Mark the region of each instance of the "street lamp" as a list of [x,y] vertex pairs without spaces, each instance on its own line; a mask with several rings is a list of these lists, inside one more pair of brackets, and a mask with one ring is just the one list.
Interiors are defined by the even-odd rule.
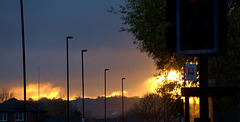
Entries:
[[109,69],[105,69],[104,71],[104,75],[105,87],[105,122],[106,122],[106,71],[110,70]]
[[82,61],[82,89],[83,103],[83,115],[82,122],[86,121],[84,120],[85,116],[84,111],[84,71],[83,58],[83,53],[86,52],[87,52],[87,50],[83,50],[81,51]]
[[67,122],[69,122],[69,62],[68,49],[68,40],[74,38],[72,36],[68,36],[67,38],[66,36],[66,44],[67,58]]
[[122,78],[122,118],[123,122],[124,122],[124,100],[123,87],[123,80],[127,79],[126,78]]
[[20,0],[21,15],[21,19],[22,35],[22,44],[23,60],[23,77],[24,93],[24,122],[26,122],[27,118],[27,114],[26,103],[26,63],[25,48],[25,35],[24,26],[24,22],[23,7],[23,0]]

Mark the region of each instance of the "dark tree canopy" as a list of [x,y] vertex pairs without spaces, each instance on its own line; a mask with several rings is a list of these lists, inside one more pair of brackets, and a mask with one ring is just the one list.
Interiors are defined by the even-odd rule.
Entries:
[[229,0],[228,17],[227,37],[227,46],[226,44],[227,50],[227,54],[223,56],[214,57],[210,57],[209,60],[209,72],[210,78],[214,78],[217,82],[217,86],[240,86],[240,74],[239,76],[240,70],[240,1],[233,0]]
[[14,97],[15,96],[13,91],[11,91],[11,90],[6,88],[2,88],[2,90],[0,92],[0,103],[1,103],[9,99]]
[[[160,71],[165,70],[173,69],[178,70],[182,70],[184,65],[189,62],[197,62],[198,58],[191,56],[178,55],[167,47],[166,35],[166,31],[168,26],[175,23],[168,23],[166,19],[166,0],[125,0],[125,4],[120,6],[120,11],[113,8],[110,11],[114,13],[118,13],[121,14],[121,18],[125,26],[120,29],[120,31],[126,31],[132,34],[135,38],[134,44],[136,44],[138,49],[142,52],[146,52],[154,61],[157,67]],[[209,56],[209,72],[210,78],[216,78],[214,79],[224,78],[225,80],[230,78],[233,81],[239,81],[240,79],[239,75],[240,63],[240,33],[240,0],[227,0],[227,14],[228,18],[227,35],[227,54],[223,56]],[[226,85],[226,82],[222,80],[224,82],[223,85]]]
[[[142,52],[146,52],[150,58],[151,57],[154,60],[157,67],[157,69],[164,70],[171,69],[169,68],[178,69],[182,68],[187,61],[193,61],[193,57],[178,55],[174,52],[169,50],[167,47],[166,36],[165,37],[166,33],[167,27],[171,24],[167,22],[166,17],[166,0],[125,0],[125,5],[121,5],[120,8],[121,19],[123,20],[123,24],[128,26],[127,27],[123,27],[120,31],[126,31],[133,34],[135,38],[134,44],[136,44],[138,49]],[[114,11],[113,8],[112,11]]]
[[[135,41],[133,42],[141,52],[147,53],[149,57],[153,59],[157,67],[160,71],[172,69],[179,70],[183,71],[184,64],[191,62],[198,62],[198,57],[179,55],[167,47],[168,42],[166,40],[166,31],[169,26],[174,25],[174,23],[168,23],[166,19],[166,0],[125,0],[125,4],[120,5],[120,11],[113,8],[109,12],[117,13],[121,14],[121,18],[123,22],[124,27],[121,28],[120,31],[125,31],[131,33],[135,37]],[[209,79],[216,79],[216,87],[226,87],[230,86],[239,87],[240,85],[240,46],[240,0],[227,0],[227,46],[227,53],[222,56],[209,56],[208,65],[209,75]],[[216,104],[221,103],[220,107],[224,105],[227,111],[230,107],[236,108],[240,100],[240,97],[236,97],[234,98],[219,98]],[[159,90],[167,90],[165,89],[158,89],[158,93],[163,92]],[[167,98],[168,94],[164,96]],[[165,100],[171,100],[170,98]],[[176,103],[181,103],[179,102],[173,102]]]

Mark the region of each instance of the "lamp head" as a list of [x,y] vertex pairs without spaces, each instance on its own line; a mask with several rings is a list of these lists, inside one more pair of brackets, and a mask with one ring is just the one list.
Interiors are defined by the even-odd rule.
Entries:
[[122,80],[126,79],[127,78],[122,78]]
[[67,39],[72,39],[74,37],[70,36],[67,36]]
[[110,69],[105,69],[105,71],[108,71]]
[[84,49],[83,51],[82,49],[82,52],[86,52],[88,51]]

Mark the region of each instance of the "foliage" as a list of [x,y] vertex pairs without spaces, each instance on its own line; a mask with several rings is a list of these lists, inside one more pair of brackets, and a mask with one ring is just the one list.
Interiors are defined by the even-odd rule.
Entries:
[[[168,70],[172,68],[178,70],[182,68],[186,62],[190,62],[194,61],[193,57],[188,56],[177,55],[175,52],[171,51],[167,48],[166,33],[167,27],[171,24],[166,21],[166,0],[125,0],[125,5],[120,5],[120,10],[117,12],[122,15],[121,18],[123,20],[123,24],[129,26],[125,27],[122,27],[120,31],[126,31],[133,34],[135,38],[134,44],[136,44],[138,48],[142,52],[146,52],[150,58],[151,57],[154,60],[157,67],[157,69],[164,70]],[[109,12],[117,13],[116,10],[112,8]]]
[[0,103],[1,103],[9,99],[14,97],[14,92],[10,91],[10,89],[3,88],[0,93]]
[[[240,87],[240,74],[239,76],[240,68],[240,18],[240,1],[233,0],[229,2],[228,22],[227,35],[227,54],[223,56],[209,58],[209,70],[210,78],[215,79],[216,79],[216,86],[219,87]],[[220,105],[222,110],[219,111],[225,111],[229,109],[236,109],[240,100],[240,96],[236,96],[238,97],[218,98],[217,100],[217,104],[219,104],[219,107]]]
[[164,79],[159,85],[156,90],[158,94],[162,96],[162,97],[167,96],[168,96],[173,99],[178,99],[178,97],[181,97],[178,91],[179,89],[180,91],[181,85],[180,83],[179,85],[179,81],[171,81],[167,79]]
[[154,122],[161,121],[159,120],[163,117],[161,115],[163,106],[162,105],[160,101],[161,101],[161,97],[157,94],[151,93],[152,94],[147,94],[142,98],[141,98],[139,102],[135,103],[134,107],[132,111],[136,114],[136,116],[142,120],[143,121],[149,121]]
[[[67,110],[66,112],[67,108],[67,101],[64,100],[60,98],[58,99],[51,99],[43,98],[38,101],[41,107],[42,107],[48,111],[48,115],[62,115],[66,114]],[[69,104],[69,107],[70,115],[82,116],[81,112],[79,111],[75,105],[71,104]]]
[[181,86],[178,81],[171,81],[167,79],[164,79],[161,84],[160,84],[156,90],[158,94],[162,97],[162,101],[161,101],[164,107],[164,120],[171,118],[172,116],[176,116],[178,112],[181,112],[181,108],[183,108],[183,104],[180,103],[182,103],[181,94],[179,94],[178,90],[180,90]]
[[180,93],[178,91],[181,86],[178,81],[172,81],[165,79],[159,84],[159,85],[156,90],[157,92],[158,93],[153,93],[147,94],[142,98],[141,98],[139,102],[136,103],[133,110],[132,110],[135,115],[143,121],[148,121],[157,122],[163,119],[164,119],[164,121],[172,119],[175,119],[178,114],[183,112],[183,101],[182,101]]
[[38,101],[40,105],[41,106],[47,110],[48,111],[48,115],[58,115],[65,114],[66,112],[66,101],[64,101],[61,99],[51,99],[43,98]]
[[[121,18],[125,27],[121,28],[121,31],[126,31],[134,35],[135,39],[134,44],[136,44],[138,48],[142,52],[146,52],[155,62],[157,69],[164,70],[168,70],[172,68],[176,70],[183,70],[184,63],[193,62],[197,62],[198,58],[194,57],[184,56],[178,55],[174,52],[168,49],[167,46],[168,42],[166,40],[166,33],[167,27],[173,24],[166,21],[166,0],[125,0],[125,4],[120,6],[120,11],[113,8],[109,12],[117,13],[121,14]],[[222,56],[209,56],[209,78],[216,79],[216,86],[223,87],[240,86],[240,74],[239,76],[240,68],[240,6],[240,0],[227,0],[227,15],[228,19],[227,32],[227,51],[226,55]]]
[[[173,51],[168,49],[167,46],[166,36],[166,31],[168,26],[175,23],[168,23],[166,20],[166,0],[125,0],[125,4],[120,6],[120,10],[118,10],[111,8],[110,12],[115,13],[121,14],[121,18],[123,22],[123,24],[127,26],[121,28],[120,31],[126,31],[134,35],[135,39],[134,44],[136,44],[138,48],[142,52],[146,52],[155,62],[157,69],[164,70],[168,70],[172,68],[176,70],[181,70],[185,63],[193,62],[197,62],[198,58],[187,56],[178,55]],[[239,0],[227,0],[228,6],[227,12],[228,14],[228,23],[227,34],[228,40],[227,38],[228,51],[226,56],[218,57],[211,57],[209,61],[210,71],[210,75],[219,73],[220,78],[222,74],[228,74],[228,76],[225,76],[224,79],[228,79],[232,75],[236,75],[237,71],[239,71],[234,69],[239,69],[239,53],[240,39],[239,35],[240,31],[239,16],[240,18],[239,5],[240,4]],[[228,71],[235,71],[235,73],[225,73]],[[231,80],[240,80],[239,75],[237,78]],[[226,71],[217,71],[220,69]]]
[[218,83],[217,86],[229,86],[227,87],[234,86],[239,86],[240,76],[239,77],[240,67],[240,20],[240,2],[238,1],[239,2],[235,1],[237,2],[233,2],[230,4],[231,8],[229,8],[228,19],[227,38],[227,54],[223,56],[215,57],[211,57],[209,61],[210,66],[209,64],[210,77],[216,79]]

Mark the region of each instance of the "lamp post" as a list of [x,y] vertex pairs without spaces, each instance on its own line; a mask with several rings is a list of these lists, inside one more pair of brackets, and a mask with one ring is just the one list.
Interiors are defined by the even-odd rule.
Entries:
[[84,111],[84,67],[83,63],[84,65],[83,60],[83,53],[86,52],[87,52],[87,50],[83,50],[81,51],[82,61],[82,89],[83,103],[83,115],[82,122],[86,121],[84,120],[85,116]]
[[40,66],[38,64],[38,105],[37,103],[38,109],[38,122],[40,122],[40,108],[39,103],[40,99],[39,101],[40,97]]
[[72,36],[68,36],[67,38],[66,36],[66,45],[67,59],[67,122],[69,122],[69,62],[68,49],[68,40],[74,38]]
[[27,116],[26,103],[26,63],[25,59],[26,61],[25,56],[25,41],[24,26],[24,22],[23,7],[23,0],[20,0],[21,12],[21,19],[22,33],[22,45],[23,59],[23,77],[24,91],[24,122],[28,121],[27,120]]
[[110,69],[105,69],[104,71],[104,75],[105,87],[105,122],[106,122],[106,72]]
[[122,118],[123,122],[124,122],[124,100],[123,87],[123,80],[127,79],[126,78],[122,78]]

